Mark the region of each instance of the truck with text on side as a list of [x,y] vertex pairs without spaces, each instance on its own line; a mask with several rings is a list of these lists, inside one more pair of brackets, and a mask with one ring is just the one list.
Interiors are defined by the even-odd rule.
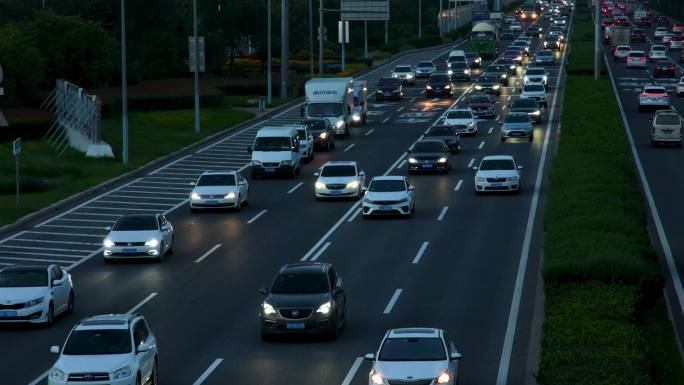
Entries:
[[496,26],[488,22],[478,22],[472,27],[469,45],[470,51],[477,52],[482,58],[494,58],[497,54],[496,43],[497,39]]
[[305,87],[306,102],[301,111],[302,117],[311,118],[326,118],[332,125],[334,134],[338,137],[348,136],[349,132],[348,128],[352,125],[353,120],[354,102],[354,80],[350,77],[343,78],[314,78],[306,82]]

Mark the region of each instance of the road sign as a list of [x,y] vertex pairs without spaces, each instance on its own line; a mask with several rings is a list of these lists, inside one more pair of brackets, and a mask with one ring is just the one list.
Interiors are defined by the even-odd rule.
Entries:
[[[327,34],[327,27],[323,26],[323,37],[324,41],[328,39]],[[317,29],[317,40],[321,41],[320,40],[321,32],[321,28],[320,25]]]
[[[349,22],[347,21],[338,21],[338,43],[343,44],[349,44]],[[344,42],[343,39],[343,35],[344,37]]]
[[389,6],[389,0],[342,0],[340,6],[341,16],[341,20],[346,21],[352,20],[381,21],[386,21],[390,19]]
[[21,152],[21,139],[19,138],[14,141],[13,142],[13,154],[14,156],[18,156]]
[[[188,63],[190,72],[195,72],[195,45],[194,37],[190,36],[188,39],[188,46],[189,58]],[[198,37],[199,43],[199,72],[205,72],[205,48],[204,37]]]

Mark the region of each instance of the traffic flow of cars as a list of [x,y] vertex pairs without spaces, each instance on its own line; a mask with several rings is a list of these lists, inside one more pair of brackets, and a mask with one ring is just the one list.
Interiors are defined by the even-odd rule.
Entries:
[[[525,189],[518,150],[535,147],[548,128],[543,126],[556,88],[564,47],[560,30],[572,22],[568,15],[549,21],[548,15],[532,8],[505,17],[500,31],[514,34],[515,40],[491,60],[480,53],[454,49],[440,59],[399,62],[385,67],[373,83],[351,78],[323,78],[310,80],[305,87],[306,98],[297,121],[259,126],[251,140],[236,142],[246,166],[238,168],[220,166],[200,171],[189,184],[190,192],[181,206],[193,217],[193,228],[172,224],[169,214],[150,206],[139,213],[120,215],[106,229],[99,254],[109,269],[135,267],[147,260],[172,264],[164,258],[174,254],[187,232],[235,232],[224,219],[258,208],[263,216],[257,192],[262,188],[294,179],[301,182],[289,190],[308,189],[307,195],[316,210],[332,210],[347,201],[354,205],[343,219],[351,221],[357,214],[374,226],[412,223],[422,210],[421,194],[427,193],[426,181],[458,175],[467,181],[472,199],[513,199]],[[45,374],[49,385],[85,384],[129,385],[158,384],[163,369],[165,344],[153,331],[153,325],[137,310],[126,313],[112,309],[111,314],[90,315],[75,323],[61,344],[48,348],[57,359]],[[246,288],[262,295],[258,308],[251,310],[263,342],[315,335],[334,341],[344,336],[349,310],[356,299],[343,283],[343,270],[336,264],[318,261],[319,253],[283,265],[261,288]],[[465,362],[459,344],[445,329],[426,325],[406,325],[377,336],[380,346],[373,352],[360,356],[372,366],[366,379],[370,385],[411,385],[460,384]],[[0,323],[54,323],[59,316],[74,312],[79,283],[65,268],[51,264],[43,266],[0,266]],[[348,139],[371,135],[369,124],[378,123],[371,100],[379,106],[392,106],[410,99],[416,106],[405,119],[413,122],[437,104],[442,109],[417,138],[387,174],[366,172],[369,160],[355,157]],[[682,119],[670,106],[669,96],[661,86],[645,86],[639,98],[639,109],[659,109],[653,121],[653,145],[681,140]],[[489,153],[463,167],[464,147],[489,135],[494,135],[497,151],[483,150],[484,140],[478,148]],[[619,56],[627,66],[662,60],[658,46],[652,47],[648,54],[622,47]],[[655,69],[659,76],[675,76],[669,62]],[[215,221],[211,230],[202,228],[203,220]],[[152,281],[166,279],[150,272],[146,279]],[[557,28],[553,36],[547,36],[551,23]],[[227,235],[222,247],[229,247],[232,238]],[[278,344],[277,349],[286,350],[287,344]]]

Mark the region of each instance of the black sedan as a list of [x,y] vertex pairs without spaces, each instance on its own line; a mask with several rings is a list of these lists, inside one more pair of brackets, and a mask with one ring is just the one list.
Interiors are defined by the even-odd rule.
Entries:
[[645,31],[646,30],[635,28],[630,33],[630,42],[646,42],[647,40],[647,35]]
[[496,75],[485,74],[485,75],[479,77],[475,84],[475,88],[476,92],[482,92],[499,96],[501,95],[501,89],[502,85],[499,79]]
[[528,98],[523,99],[519,99],[513,102],[510,106],[510,112],[526,112],[535,123],[542,123],[541,107],[537,100]]
[[331,123],[326,118],[314,118],[312,119],[307,119],[301,122],[301,124],[307,126],[314,140],[314,148],[329,150],[335,147],[335,137]]
[[448,74],[449,74],[452,80],[460,80],[469,81],[471,78],[471,72],[469,67],[467,63],[461,62],[454,62],[449,64]]
[[454,86],[451,80],[449,75],[445,73],[433,73],[430,77],[426,85],[426,97],[431,98],[437,96],[453,97],[453,90]]
[[261,328],[261,336],[263,340],[270,340],[273,336],[290,333],[313,334],[324,334],[331,339],[336,339],[340,329],[344,324],[346,319],[346,297],[341,280],[331,264],[308,262],[286,265],[280,269],[270,289],[265,287],[258,291],[267,296],[261,305],[259,313]]
[[381,79],[377,84],[377,88],[375,96],[376,100],[377,101],[389,99],[397,100],[401,100],[403,96],[403,88],[401,80],[397,78],[386,77]]
[[408,157],[408,173],[412,174],[419,171],[429,171],[427,172],[439,171],[446,174],[451,168],[449,161],[449,150],[446,144],[443,140],[429,139],[424,139],[417,142],[407,151]]
[[653,77],[665,77],[674,78],[675,76],[676,68],[675,63],[668,59],[657,62],[654,68]]
[[495,65],[503,65],[507,67],[509,76],[513,76],[517,74],[517,63],[510,59],[501,58],[501,59],[496,60]]
[[486,74],[490,75],[494,75],[498,77],[500,82],[504,86],[508,86],[509,82],[508,69],[505,65],[491,65],[486,69]]
[[532,25],[526,30],[525,35],[529,37],[535,38],[540,36],[542,32],[542,28],[540,26],[534,25]]
[[443,125],[435,125],[430,127],[426,134],[424,135],[426,139],[430,139],[441,140],[445,142],[448,148],[451,153],[458,153],[461,147],[460,144],[460,137],[457,126]]

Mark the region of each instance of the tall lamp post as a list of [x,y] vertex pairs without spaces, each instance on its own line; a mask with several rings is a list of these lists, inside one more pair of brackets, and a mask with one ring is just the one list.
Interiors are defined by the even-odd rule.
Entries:
[[267,5],[268,8],[267,13],[267,51],[267,104],[272,106],[272,24],[271,20],[272,10],[272,5],[271,0],[267,0]]
[[122,161],[125,166],[128,162],[129,158],[128,139],[128,117],[127,94],[127,76],[126,39],[125,6],[125,0],[121,0],[121,71],[122,109]]
[[200,46],[198,36],[197,9],[197,0],[193,0],[193,29],[195,49],[194,52],[195,59],[194,84],[194,97],[195,119],[194,125],[195,133],[198,134],[200,133],[200,110],[199,87],[199,75],[200,67],[199,52]]
[[282,99],[286,99],[288,95],[289,55],[289,0],[282,0],[281,19],[281,91],[280,95]]

